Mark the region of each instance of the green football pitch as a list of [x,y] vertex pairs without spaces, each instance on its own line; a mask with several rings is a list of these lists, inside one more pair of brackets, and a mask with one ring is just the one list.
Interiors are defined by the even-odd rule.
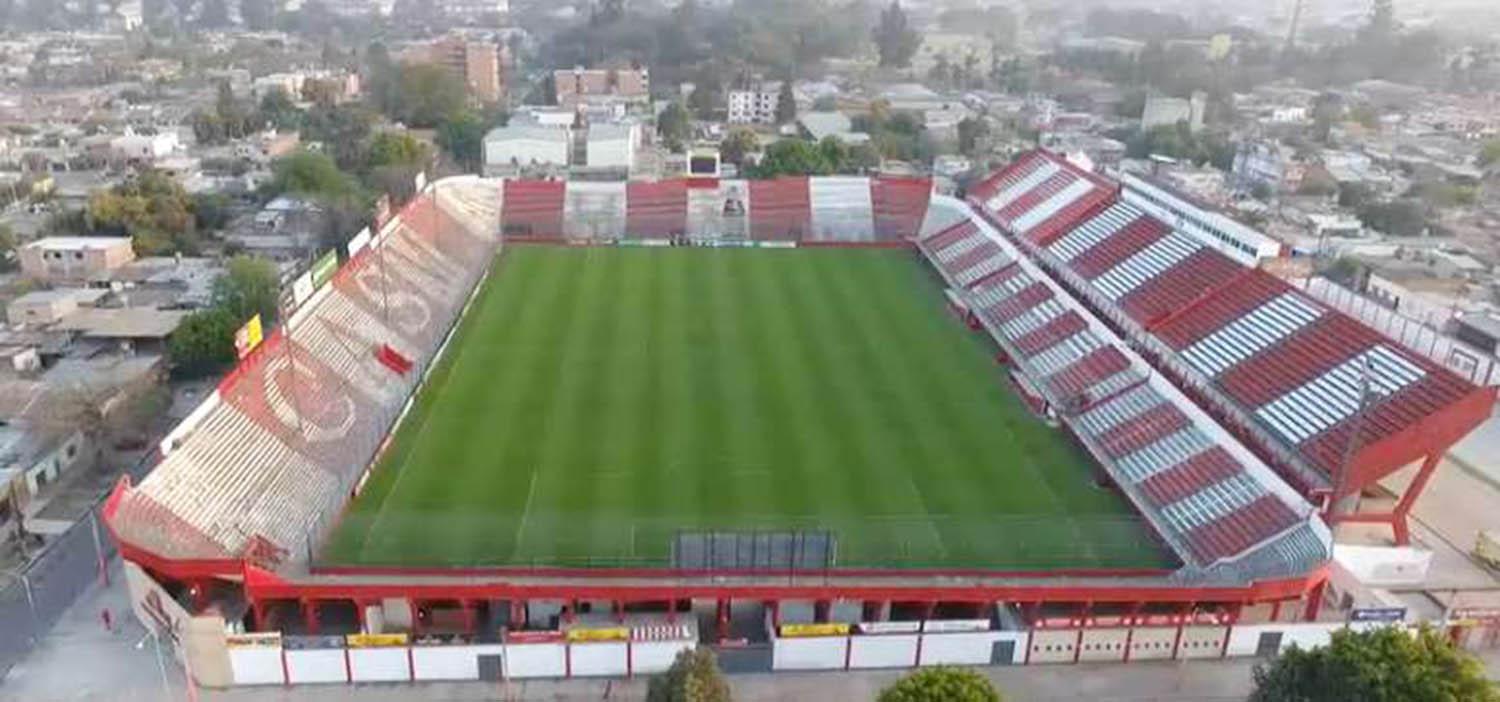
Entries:
[[1121,496],[1095,486],[1089,459],[1060,432],[1035,419],[1009,387],[987,341],[945,311],[941,283],[909,250],[567,248],[516,246],[506,251],[360,496],[348,507],[322,555],[326,564],[401,566],[668,566],[675,538],[687,532],[826,531],[834,536],[835,565],[843,567],[1037,569],[1169,567],[1173,563]]

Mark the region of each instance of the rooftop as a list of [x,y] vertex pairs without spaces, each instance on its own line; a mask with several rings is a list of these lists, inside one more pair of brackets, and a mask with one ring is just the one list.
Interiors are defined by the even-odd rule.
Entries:
[[131,239],[127,237],[93,237],[71,236],[59,236],[57,237],[48,237],[26,244],[24,248],[34,248],[54,250],[103,250],[122,245],[130,245]]
[[60,330],[81,332],[85,337],[108,338],[146,338],[159,339],[170,335],[190,312],[185,311],[142,308],[84,308],[60,320],[54,327]]

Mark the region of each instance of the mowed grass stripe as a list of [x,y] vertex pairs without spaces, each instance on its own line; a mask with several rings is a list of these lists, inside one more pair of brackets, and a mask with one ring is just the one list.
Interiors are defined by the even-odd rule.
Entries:
[[[1014,568],[1170,565],[1120,497],[1092,486],[1089,464],[1057,431],[1042,425],[1006,388],[986,343],[943,312],[940,285],[905,251],[514,248],[508,251],[364,493],[352,506],[326,555],[345,563],[424,565],[617,562],[665,564],[674,531],[698,529],[830,528],[838,532],[840,564]],[[1106,543],[1092,553],[1079,545],[1094,539]]]

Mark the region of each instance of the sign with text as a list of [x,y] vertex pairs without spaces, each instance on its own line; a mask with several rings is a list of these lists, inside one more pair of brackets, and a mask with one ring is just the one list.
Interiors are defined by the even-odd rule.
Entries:
[[226,645],[231,648],[282,648],[282,634],[278,632],[251,632],[247,633],[226,635]]
[[555,631],[505,631],[504,640],[508,643],[555,643],[564,640],[563,632]]
[[353,634],[345,636],[348,648],[365,648],[406,646],[410,640],[406,633],[381,633],[379,634]]
[[921,629],[921,621],[887,621],[885,622],[862,622],[858,624],[859,631],[868,634],[883,634],[918,633]]
[[263,332],[261,316],[257,314],[235,333],[234,342],[238,358],[243,359],[263,342]]
[[624,627],[611,627],[605,628],[570,629],[566,633],[566,639],[571,642],[623,641],[628,639],[630,635],[629,629]]
[[924,622],[923,632],[934,633],[971,632],[990,630],[990,621],[983,619],[973,620],[928,620]]
[[1380,608],[1356,608],[1350,611],[1350,622],[1398,622],[1404,620],[1407,612],[1406,607],[1382,607]]
[[851,627],[848,623],[810,623],[808,624],[782,624],[780,633],[784,637],[803,637],[836,636],[849,634]]

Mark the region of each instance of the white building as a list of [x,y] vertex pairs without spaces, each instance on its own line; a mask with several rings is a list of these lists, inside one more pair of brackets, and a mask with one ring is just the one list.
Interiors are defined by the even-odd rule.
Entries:
[[1242,188],[1265,187],[1273,193],[1279,192],[1286,185],[1290,156],[1279,143],[1272,141],[1249,141],[1239,144],[1232,165],[1231,171],[1235,187]]
[[1123,185],[1122,194],[1125,200],[1172,226],[1178,231],[1193,237],[1240,263],[1255,267],[1260,259],[1280,257],[1282,249],[1281,243],[1272,238],[1217,211],[1204,207],[1169,189],[1132,174],[1122,173],[1120,177]]
[[438,0],[438,4],[445,15],[453,19],[470,22],[477,21],[496,16],[506,16],[509,12],[509,0]]
[[251,95],[255,100],[259,100],[274,91],[281,91],[289,98],[293,100],[300,100],[307,76],[301,73],[273,73],[254,79],[251,85]]
[[153,162],[171,155],[177,151],[181,145],[176,132],[167,131],[151,135],[127,134],[110,140],[110,150],[112,158],[123,161],[144,162]]
[[777,83],[764,83],[754,89],[736,90],[729,91],[727,96],[728,110],[728,122],[732,124],[776,124],[780,97],[781,84]]
[[1207,105],[1207,97],[1205,93],[1195,92],[1190,99],[1173,98],[1158,96],[1149,96],[1146,101],[1141,120],[1141,129],[1148,130],[1162,126],[1173,126],[1181,122],[1187,122],[1191,131],[1196,132],[1202,129]]
[[605,124],[590,126],[586,137],[586,165],[590,168],[604,168],[633,170],[637,150],[640,140],[640,127],[635,124]]
[[551,167],[564,168],[568,166],[571,141],[571,130],[562,127],[509,126],[492,129],[484,138],[484,171],[486,175],[509,175],[529,167]]

